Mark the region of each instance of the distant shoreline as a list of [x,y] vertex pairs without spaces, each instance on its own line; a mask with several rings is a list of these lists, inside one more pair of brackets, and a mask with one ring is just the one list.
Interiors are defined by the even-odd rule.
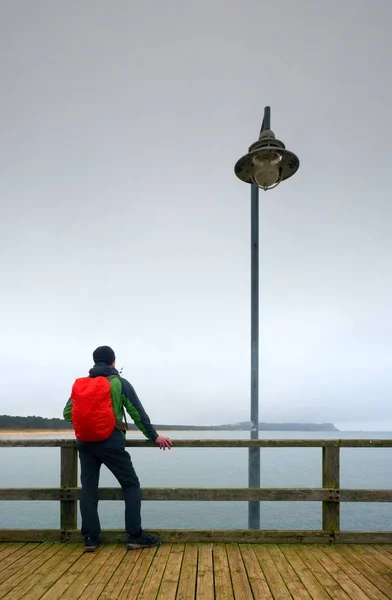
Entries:
[[[72,429],[58,430],[37,430],[33,429],[17,430],[12,430],[0,429],[0,436],[40,436],[69,435],[73,435],[74,433]],[[126,434],[133,434],[131,435],[139,434],[142,436],[141,432],[138,430],[128,430]],[[176,433],[179,430],[165,430],[165,434]],[[196,433],[204,430],[191,429],[193,430],[181,430],[184,431],[191,431]]]
[[[41,435],[63,432],[72,432],[73,430],[71,423],[57,417],[51,418],[35,416],[0,415],[0,432],[41,432]],[[183,431],[231,431],[243,431],[250,432],[254,425],[249,421],[226,423],[215,425],[205,425],[154,423],[155,429],[160,432]],[[258,427],[259,431],[298,431],[307,432],[311,431],[318,432],[322,431],[335,432],[339,431],[333,423],[324,422],[320,423],[308,422],[303,422],[259,422]],[[128,431],[138,431],[137,426],[133,423],[129,423]]]
[[[333,432],[337,433],[340,431],[332,424],[304,424],[282,423],[264,424],[259,424],[259,432]],[[155,429],[159,432],[165,433],[176,432],[214,432],[245,432],[250,433],[250,427],[246,427],[239,425],[207,426],[181,425],[168,425],[156,424]],[[45,428],[37,426],[28,427],[18,426],[16,423],[7,427],[0,427],[0,435],[5,435],[7,434],[20,435],[28,434],[35,435],[73,434],[73,427],[63,427]],[[139,429],[133,424],[129,424],[128,433],[140,433]]]

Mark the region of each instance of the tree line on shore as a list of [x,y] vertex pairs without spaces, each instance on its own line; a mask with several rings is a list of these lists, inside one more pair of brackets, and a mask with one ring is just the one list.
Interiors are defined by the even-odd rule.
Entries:
[[[22,416],[0,415],[0,430],[16,431],[21,430],[72,430],[72,424],[60,418],[49,418],[38,416]],[[259,429],[266,431],[339,431],[332,423],[323,423],[319,424],[311,423],[259,423]],[[155,425],[156,429],[161,430],[190,430],[243,431],[250,431],[250,422],[241,422],[232,424],[210,426],[190,425]],[[128,430],[134,430],[138,429],[133,423],[128,423]]]
[[72,429],[72,424],[59,418],[48,418],[37,416],[20,416],[0,415],[0,429],[7,430],[51,430]]

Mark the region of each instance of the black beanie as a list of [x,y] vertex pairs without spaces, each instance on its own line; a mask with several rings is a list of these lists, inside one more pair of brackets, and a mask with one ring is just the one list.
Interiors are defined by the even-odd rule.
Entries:
[[95,364],[100,363],[105,363],[111,365],[116,359],[114,351],[108,346],[99,346],[93,353],[93,359]]

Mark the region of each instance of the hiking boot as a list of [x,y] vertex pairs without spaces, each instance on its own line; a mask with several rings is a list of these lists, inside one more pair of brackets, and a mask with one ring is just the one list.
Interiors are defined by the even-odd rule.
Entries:
[[84,551],[87,552],[93,552],[97,549],[100,544],[99,538],[93,537],[86,537],[85,540],[85,544]]
[[148,548],[153,547],[160,545],[160,538],[156,536],[148,535],[142,532],[138,536],[134,536],[128,535],[127,546],[130,549]]

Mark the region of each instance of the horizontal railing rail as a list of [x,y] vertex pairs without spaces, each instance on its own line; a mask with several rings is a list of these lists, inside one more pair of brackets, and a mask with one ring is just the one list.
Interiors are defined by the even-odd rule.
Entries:
[[[205,439],[201,440],[173,440],[174,448],[322,448],[322,488],[142,488],[142,499],[148,501],[277,501],[290,502],[295,501],[322,502],[322,529],[314,531],[256,531],[252,533],[240,530],[235,533],[224,530],[215,533],[214,539],[222,541],[228,540],[247,541],[263,540],[288,541],[301,541],[348,542],[392,542],[392,532],[340,532],[340,503],[345,502],[392,502],[392,489],[340,489],[340,448],[392,448],[392,439],[287,439],[259,440]],[[60,501],[60,529],[57,533],[62,540],[75,538],[77,525],[77,502],[80,498],[81,490],[78,486],[77,446],[75,439],[0,439],[0,447],[60,447],[60,488],[0,488],[0,501]],[[35,542],[40,535],[44,539],[56,539],[55,530],[0,530],[0,540],[10,541],[31,539]],[[123,493],[120,488],[100,488],[99,500],[123,500]],[[195,531],[173,530],[168,537],[171,541],[191,539],[195,542]],[[126,440],[126,447],[159,449],[156,444],[140,439]],[[200,541],[211,538],[209,532],[200,531]],[[109,534],[110,539],[116,541],[121,533],[114,531]]]
[[[179,448],[245,448],[256,447],[265,448],[270,447],[275,448],[280,447],[284,448],[293,447],[303,448],[320,447],[363,448],[369,448],[373,447],[382,448],[392,448],[392,439],[377,439],[261,439],[257,440],[225,439],[183,439],[173,440],[174,447]],[[12,439],[0,439],[0,447],[62,447],[67,448],[76,447],[76,439]],[[159,448],[156,444],[143,439],[125,440],[126,447]],[[12,431],[8,433],[12,436]]]
[[[392,490],[376,489],[377,490],[349,489],[299,488],[143,488],[141,492],[143,501],[287,501],[350,502],[392,502]],[[81,491],[79,487],[69,488],[0,488],[0,501],[57,501],[80,500]],[[100,488],[99,493],[99,501],[117,501],[125,499],[120,488]]]

